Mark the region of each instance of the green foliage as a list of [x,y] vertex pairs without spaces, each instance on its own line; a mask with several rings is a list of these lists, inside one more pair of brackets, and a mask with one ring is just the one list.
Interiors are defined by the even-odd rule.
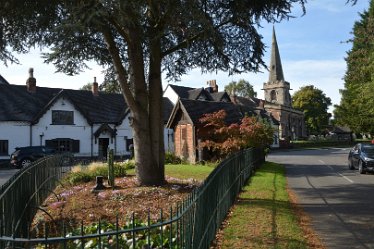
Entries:
[[[87,166],[78,166],[74,168],[73,168],[72,172],[70,172],[64,180],[74,185],[79,183],[93,181],[91,180],[95,180],[96,176],[108,176],[108,166],[105,164],[93,163]],[[113,167],[114,171],[114,176],[117,177],[122,177],[126,175],[126,171],[129,169],[134,168],[135,166],[133,161],[127,161],[129,162],[119,163],[115,163]]]
[[354,24],[353,31],[354,36],[352,40],[353,44],[352,49],[347,53],[348,55],[346,59],[347,65],[347,70],[344,78],[345,82],[344,89],[340,91],[342,96],[340,105],[335,106],[334,116],[338,124],[347,126],[356,133],[367,133],[374,134],[374,77],[374,43],[374,33],[372,32],[374,29],[374,2],[370,0],[370,6],[368,10],[360,14],[361,19]]
[[93,178],[92,174],[89,174],[85,172],[74,172],[70,174],[69,175],[66,180],[70,183],[74,185],[75,184],[84,182],[88,182],[92,180],[93,180]]
[[84,90],[91,91],[92,89],[92,83],[88,83],[84,85],[80,88],[80,90]]
[[243,79],[242,79],[237,82],[235,81],[230,82],[229,84],[225,86],[225,91],[229,93],[230,95],[234,95],[244,97],[257,97],[257,92],[254,91],[253,85],[250,84],[250,83]]
[[310,134],[319,134],[323,131],[324,127],[328,124],[331,114],[328,113],[328,108],[331,104],[331,99],[324,94],[322,90],[316,88],[312,85],[307,85],[309,86],[304,86],[294,93],[292,100],[292,104],[294,108],[303,111],[305,116],[305,123]]
[[203,148],[205,148],[215,153],[220,158],[224,158],[228,155],[243,149],[252,147],[257,148],[261,148],[268,147],[273,141],[273,137],[274,131],[270,124],[256,117],[244,117],[239,124],[235,123],[228,125],[224,121],[227,114],[223,109],[214,113],[205,114],[199,121],[204,124],[207,132],[203,138],[203,140],[200,145]]
[[170,152],[166,152],[165,155],[165,164],[181,164],[182,162],[181,158],[177,157],[174,153]]
[[[105,236],[101,236],[100,240],[97,238],[89,238],[84,240],[84,244],[82,246],[82,240],[77,239],[77,240],[68,241],[65,248],[69,249],[84,248],[110,248],[137,249],[148,248],[148,240],[150,248],[167,248],[174,249],[178,248],[176,244],[176,237],[177,233],[175,224],[171,229],[171,225],[163,226],[162,231],[160,227],[148,229],[147,230],[148,224],[134,219],[134,223],[128,222],[123,226],[118,228],[121,229],[145,228],[146,229],[134,233],[134,238],[131,232],[118,235],[118,239],[115,235]],[[100,223],[96,223],[83,227],[83,234],[87,235],[92,234],[96,234],[114,231],[116,231],[116,225],[105,221]],[[77,228],[69,233],[65,237],[78,236],[82,234],[82,228]],[[35,249],[40,249],[45,248],[43,244],[38,244]],[[170,234],[172,234],[171,241],[170,240]],[[136,245],[133,247],[134,240]]]
[[112,80],[108,81],[109,80],[105,81],[101,84],[99,85],[99,89],[107,93],[115,93],[120,94],[121,92],[121,87],[118,81],[116,80]]

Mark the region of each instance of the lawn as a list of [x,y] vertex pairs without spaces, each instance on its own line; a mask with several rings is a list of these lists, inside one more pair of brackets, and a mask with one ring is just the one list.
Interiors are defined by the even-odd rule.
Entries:
[[[169,164],[165,165],[165,174],[170,177],[181,179],[190,179],[192,178],[199,181],[203,181],[211,172],[214,168],[214,166],[193,165],[191,164]],[[132,169],[127,171],[128,174],[135,174],[135,171],[136,170]]]
[[241,193],[231,213],[219,235],[219,240],[217,248],[293,248],[297,249],[308,248],[308,242],[305,238],[304,233],[299,224],[299,220],[291,204],[286,187],[286,180],[283,166],[268,162],[259,168]]

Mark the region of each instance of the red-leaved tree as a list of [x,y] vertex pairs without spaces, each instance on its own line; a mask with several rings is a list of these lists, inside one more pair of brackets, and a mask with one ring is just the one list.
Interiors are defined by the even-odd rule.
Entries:
[[240,123],[235,123],[228,125],[224,122],[227,115],[227,113],[223,110],[212,113],[206,114],[198,120],[203,124],[202,141],[199,146],[207,149],[213,152],[217,157],[223,158],[226,156],[242,149],[253,147],[258,148],[263,148],[269,146],[273,141],[273,129],[269,123],[257,117],[249,117],[247,116],[242,119]]

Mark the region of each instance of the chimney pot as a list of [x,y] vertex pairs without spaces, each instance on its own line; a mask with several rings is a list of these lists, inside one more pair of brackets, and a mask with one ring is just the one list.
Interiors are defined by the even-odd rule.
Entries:
[[36,91],[36,80],[33,76],[33,70],[34,72],[33,68],[30,68],[29,71],[29,77],[26,82],[27,90],[27,91],[31,93],[35,93]]
[[92,85],[92,92],[94,96],[98,96],[99,95],[98,90],[98,83],[96,81],[96,77],[94,77],[94,81]]

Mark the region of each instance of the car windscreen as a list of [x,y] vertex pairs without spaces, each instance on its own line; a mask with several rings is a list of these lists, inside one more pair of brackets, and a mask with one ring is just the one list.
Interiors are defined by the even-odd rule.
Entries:
[[362,152],[366,153],[367,155],[374,156],[374,145],[364,145],[366,146],[362,146]]

